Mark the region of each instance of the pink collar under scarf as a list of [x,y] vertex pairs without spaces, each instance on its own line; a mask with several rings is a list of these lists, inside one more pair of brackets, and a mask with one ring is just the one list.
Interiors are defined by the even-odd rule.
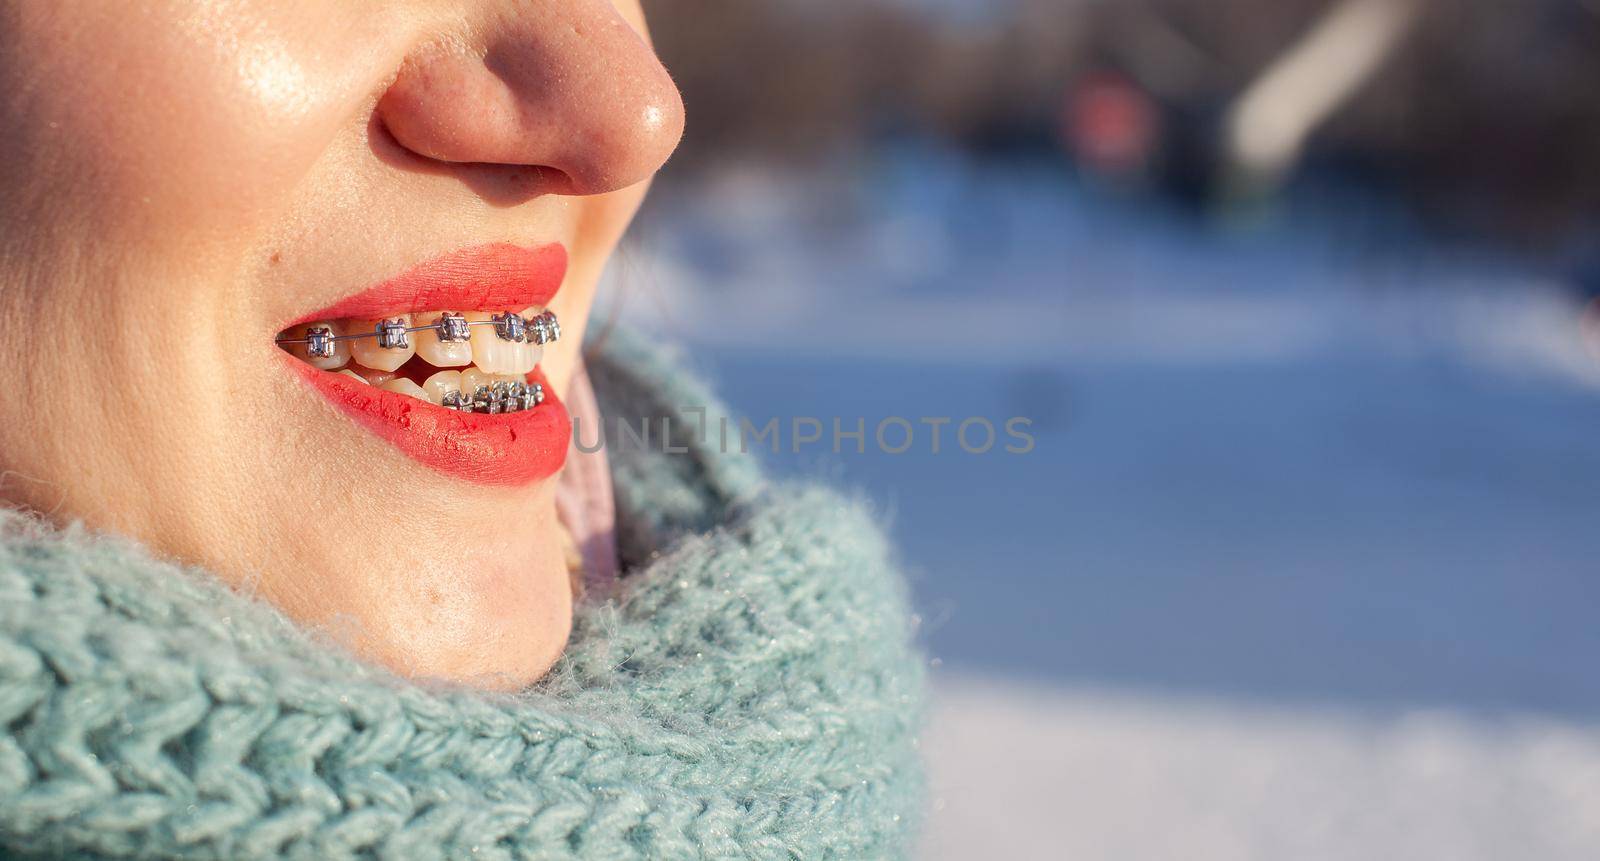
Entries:
[[[574,433],[568,459],[560,477],[556,492],[557,514],[576,544],[583,562],[586,590],[593,595],[603,597],[610,595],[618,575],[618,558],[615,533],[616,515],[611,475],[607,455],[603,446],[591,453],[578,449],[578,435]],[[600,410],[586,367],[580,359],[567,390],[564,402],[572,418],[592,434],[601,424]]]

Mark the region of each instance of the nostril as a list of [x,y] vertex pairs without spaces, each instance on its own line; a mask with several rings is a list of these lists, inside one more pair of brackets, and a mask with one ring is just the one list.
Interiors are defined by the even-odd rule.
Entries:
[[490,205],[498,207],[518,206],[546,194],[571,195],[576,184],[562,171],[548,165],[462,161],[440,158],[438,153],[425,149],[427,139],[412,136],[410,144],[391,127],[382,109],[374,113],[368,124],[368,144],[373,154],[382,162],[405,171],[454,177]]
[[374,113],[368,125],[368,140],[373,150],[387,162],[402,158],[429,161],[433,159],[406,146],[395,133],[384,117],[384,113],[381,109]]

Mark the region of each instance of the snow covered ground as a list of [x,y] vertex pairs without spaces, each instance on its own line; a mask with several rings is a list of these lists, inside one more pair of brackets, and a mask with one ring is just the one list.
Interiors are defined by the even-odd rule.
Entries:
[[1600,842],[1600,735],[1582,723],[1534,716],[1474,718],[1450,710],[1420,709],[1387,714],[1143,696],[959,678],[944,678],[928,743],[933,794],[922,856],[929,861],[984,859],[1117,859],[1123,861],[1282,859],[1343,861],[1382,858],[1572,861],[1595,858]]
[[[1249,229],[1220,232],[1094,195],[1048,165],[975,166],[938,153],[908,150],[874,166],[805,176],[730,167],[716,183],[665,193],[645,215],[639,242],[613,274],[619,315],[689,344],[735,407],[757,419],[818,418],[826,440],[771,458],[781,471],[842,480],[878,501],[905,551],[938,673],[940,701],[927,740],[938,792],[927,858],[1593,857],[1600,852],[1600,675],[1591,669],[1600,645],[1600,366],[1580,338],[1578,303],[1528,264],[1423,242],[1401,216],[1358,198],[1316,198]],[[884,418],[1029,418],[1036,445],[1028,455],[966,455],[947,438],[936,455],[926,434],[903,456],[871,449],[870,433]],[[832,419],[869,428],[869,453],[830,453]]]

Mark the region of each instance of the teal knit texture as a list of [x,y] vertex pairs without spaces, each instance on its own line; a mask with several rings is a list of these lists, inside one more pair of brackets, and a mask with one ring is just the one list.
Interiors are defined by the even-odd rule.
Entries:
[[[863,506],[825,490],[768,483],[752,458],[700,442],[698,407],[715,422],[722,413],[697,382],[630,337],[612,333],[590,363],[607,414],[656,422],[654,451],[612,449],[626,578],[617,600],[580,606],[568,652],[548,679],[523,695],[503,696],[413,684],[353,659],[315,632],[301,630],[265,604],[224,588],[212,576],[155,559],[133,544],[73,527],[56,532],[14,513],[0,519],[0,844],[20,856],[86,858],[875,859],[905,857],[922,797],[917,749],[923,680],[904,589],[883,538]],[[672,450],[661,451],[661,419],[669,417]]]

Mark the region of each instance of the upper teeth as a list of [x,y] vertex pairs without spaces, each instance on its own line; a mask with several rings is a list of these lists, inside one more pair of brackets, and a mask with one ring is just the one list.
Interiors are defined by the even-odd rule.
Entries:
[[491,325],[498,340],[514,343],[532,343],[542,346],[559,340],[561,330],[558,318],[549,310],[536,313],[531,310],[522,314],[504,313],[481,319],[468,319],[467,315],[455,312],[435,312],[426,316],[432,318],[427,322],[414,326],[411,316],[407,315],[372,321],[371,331],[357,331],[347,334],[338,334],[331,323],[316,323],[306,326],[303,333],[277,339],[281,345],[303,344],[308,358],[323,360],[336,358],[338,343],[375,338],[379,349],[407,349],[410,345],[409,334],[426,333],[444,343],[462,343],[470,340],[472,326]]
[[[423,386],[393,374],[415,356],[436,368],[469,368],[472,378],[504,378],[509,384],[533,371],[542,358],[543,346],[559,340],[562,331],[554,313],[533,308],[519,313],[456,312],[444,311],[391,317],[380,320],[311,323],[288,331],[276,341],[291,353],[321,370],[338,371],[355,362],[349,374],[389,389],[442,404],[444,392],[439,385]],[[469,395],[476,395],[476,388],[465,388]]]

